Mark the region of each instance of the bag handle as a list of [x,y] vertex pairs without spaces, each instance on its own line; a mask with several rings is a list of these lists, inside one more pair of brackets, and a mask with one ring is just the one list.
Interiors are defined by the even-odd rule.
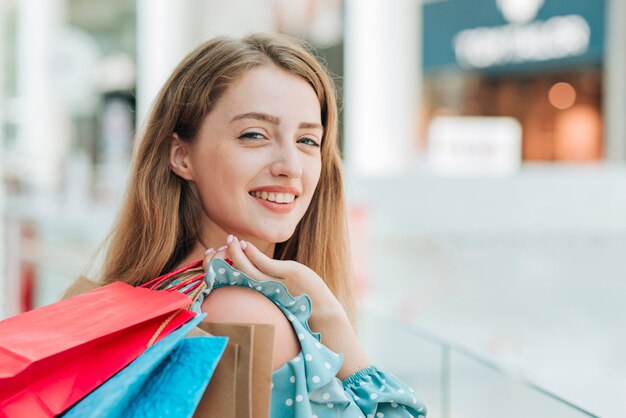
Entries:
[[[186,295],[190,300],[190,305],[185,308],[195,312],[200,308],[196,305],[201,304],[208,293],[211,289],[207,289],[207,287],[212,287],[214,279],[210,276],[212,271],[205,273],[202,267],[203,260],[199,260],[192,263],[160,276],[140,286],[141,287],[157,291],[169,291],[167,292],[177,291]],[[223,260],[231,266],[234,265],[230,259]]]
[[158,277],[140,286],[150,289],[154,290],[161,284],[166,281],[187,271],[188,270],[196,268],[201,266],[203,260],[199,260],[192,263]]

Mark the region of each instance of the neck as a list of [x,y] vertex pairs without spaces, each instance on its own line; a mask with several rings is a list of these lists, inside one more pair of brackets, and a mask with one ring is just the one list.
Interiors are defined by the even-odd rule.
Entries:
[[[204,258],[206,249],[211,248],[216,249],[226,244],[226,239],[227,235],[216,237],[218,236],[213,235],[209,237],[200,237],[183,260],[177,267],[181,267]],[[254,239],[250,239],[240,238],[246,241],[248,241],[270,258],[273,258],[275,246],[274,243],[265,242]]]
[[[216,223],[211,221],[208,217],[204,217],[201,221],[198,239],[190,254],[198,254],[200,259],[204,257],[204,253],[207,249],[212,248],[216,250],[226,244],[226,239],[230,232],[229,232]],[[241,241],[242,240],[249,242],[262,252],[268,257],[273,258],[275,246],[275,243],[261,240],[257,238],[237,234],[233,234]]]
[[274,256],[274,252],[276,244],[274,243],[264,242],[253,239],[249,239],[251,240],[246,240],[253,244],[253,245],[267,256],[271,258],[275,257]]

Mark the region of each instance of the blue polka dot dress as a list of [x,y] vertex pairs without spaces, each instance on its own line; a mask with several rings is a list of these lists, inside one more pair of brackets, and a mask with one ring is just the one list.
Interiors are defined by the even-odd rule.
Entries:
[[[299,340],[301,352],[273,373],[272,378],[271,407],[270,418],[317,418],[335,417],[350,418],[374,418],[425,417],[426,411],[424,403],[414,391],[392,375],[371,366],[361,370],[342,381],[335,377],[342,364],[343,357],[322,344],[320,334],[312,331],[307,322],[311,314],[311,302],[308,295],[292,296],[281,282],[273,281],[255,281],[220,259],[216,259],[211,262],[206,279],[210,289],[226,286],[240,286],[252,288],[261,293],[275,303],[290,321]],[[194,310],[199,310],[204,297],[200,297],[194,305]]]

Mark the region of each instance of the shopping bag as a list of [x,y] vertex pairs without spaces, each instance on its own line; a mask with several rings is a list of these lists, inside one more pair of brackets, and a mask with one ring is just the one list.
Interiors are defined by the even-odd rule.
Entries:
[[88,416],[92,418],[104,417],[111,418],[132,416],[136,418],[141,417],[172,416],[183,418],[192,416],[201,397],[226,346],[228,338],[224,337],[203,336],[187,338],[182,338],[198,324],[204,315],[199,315],[166,337],[160,342],[151,347],[129,365],[82,400],[65,414],[65,418],[80,418]]
[[229,337],[228,346],[203,397],[200,402],[194,416],[198,418],[269,418],[274,333],[274,326],[269,324],[245,324],[200,322],[199,327],[213,335],[220,335]]
[[0,410],[3,416],[53,416],[64,411],[139,356],[148,346],[161,339],[196,315],[184,309],[190,302],[189,297],[177,292],[159,292],[135,287],[117,282],[53,304],[0,321]]
[[[199,418],[268,418],[269,413],[273,354],[274,326],[266,324],[216,324],[202,321],[193,333],[202,335],[206,333],[230,337],[229,341],[215,370],[212,378],[193,416]],[[190,291],[195,292],[199,281],[204,282],[204,273],[201,269],[202,261],[198,261],[155,279],[143,285],[145,288]],[[99,285],[81,275],[65,293],[64,298],[92,289]],[[211,288],[213,283],[204,283]]]
[[196,410],[194,417],[199,418],[214,418],[218,417],[231,418],[235,417],[237,363],[239,346],[229,341],[211,380]]

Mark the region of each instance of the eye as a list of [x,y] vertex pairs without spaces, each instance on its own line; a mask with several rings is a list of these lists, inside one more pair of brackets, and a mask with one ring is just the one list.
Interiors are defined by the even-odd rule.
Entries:
[[262,134],[258,132],[246,132],[244,133],[237,138],[239,139],[246,140],[265,139],[266,137]]
[[320,145],[316,140],[308,137],[303,137],[305,138],[301,138],[296,142],[317,147],[321,146]]

